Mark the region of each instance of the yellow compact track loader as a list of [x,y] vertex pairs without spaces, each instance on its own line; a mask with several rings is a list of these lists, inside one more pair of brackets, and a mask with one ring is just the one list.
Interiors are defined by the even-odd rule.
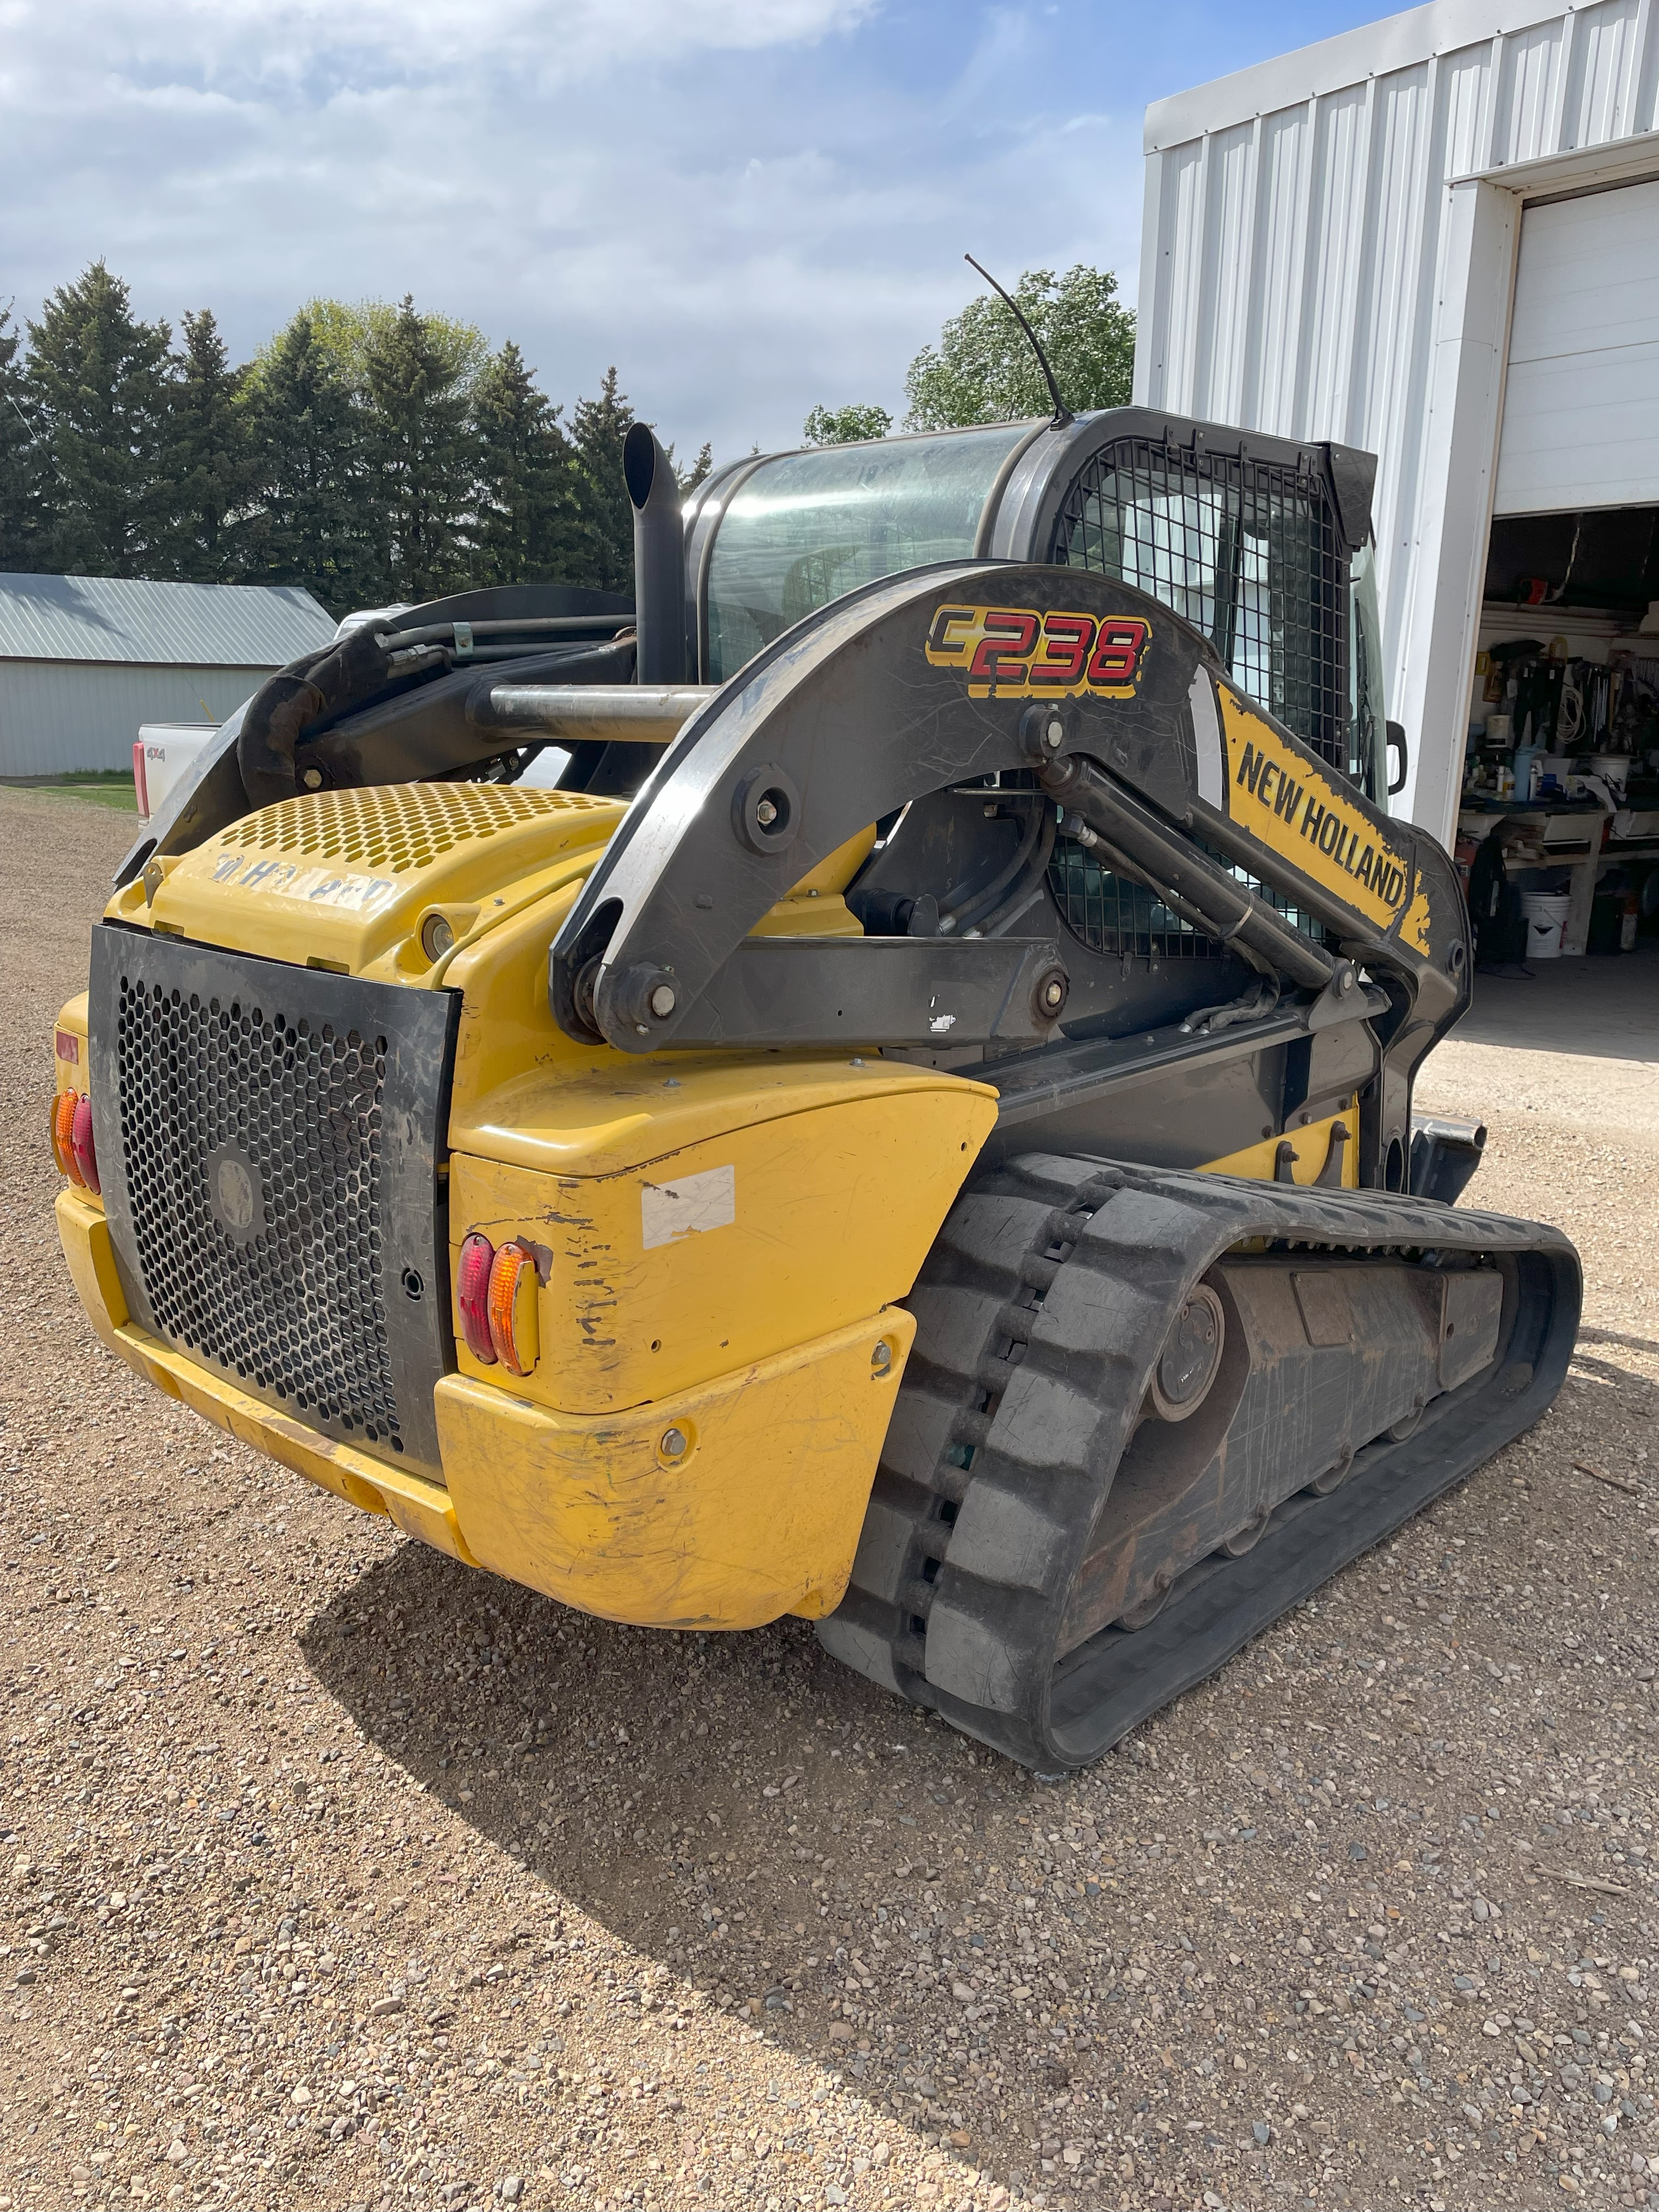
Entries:
[[682,501],[652,432],[629,434],[637,599],[525,586],[349,621],[334,645],[267,681],[131,854],[93,939],[89,991],[60,1018],[53,1120],[64,1250],[98,1334],[137,1370],[294,1469],[445,1551],[599,1616],[672,1628],[744,1629],[794,1612],[849,1666],[1044,1772],[1085,1764],[1540,1416],[1563,1380],[1579,1311],[1577,1257],[1556,1231],[1455,1206],[1483,1133],[1412,1120],[1414,1073],[1468,1002],[1470,933],[1453,868],[1434,839],[1390,814],[1370,543],[1370,459],[1123,410],[1077,418],[1054,419],[742,460]]

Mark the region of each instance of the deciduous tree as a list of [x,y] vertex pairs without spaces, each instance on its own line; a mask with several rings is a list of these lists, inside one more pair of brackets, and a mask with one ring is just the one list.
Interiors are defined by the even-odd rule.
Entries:
[[[1046,382],[1024,332],[1002,299],[990,292],[976,298],[945,324],[938,345],[924,347],[911,363],[906,380],[908,428],[922,430],[1020,418],[1048,413],[1052,404]],[[1060,276],[1043,269],[1025,271],[1014,289],[1014,297],[1043,345],[1066,405],[1079,412],[1127,404],[1132,392],[1135,315],[1118,300],[1115,275],[1081,264]]]
[[809,445],[825,446],[884,439],[892,427],[891,415],[879,405],[852,403],[833,410],[819,404],[810,411],[803,426],[803,437]]

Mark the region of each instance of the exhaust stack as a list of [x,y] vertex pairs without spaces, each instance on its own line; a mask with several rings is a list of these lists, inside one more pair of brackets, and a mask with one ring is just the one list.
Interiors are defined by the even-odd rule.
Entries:
[[634,511],[634,556],[637,632],[636,682],[644,685],[680,685],[688,678],[682,512],[678,489],[670,459],[648,425],[635,422],[627,433],[623,447],[623,473]]

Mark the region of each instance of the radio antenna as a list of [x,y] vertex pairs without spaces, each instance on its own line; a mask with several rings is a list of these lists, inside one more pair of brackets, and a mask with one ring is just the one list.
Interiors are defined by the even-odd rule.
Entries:
[[1054,405],[1054,421],[1055,427],[1062,427],[1074,419],[1073,412],[1064,403],[1053,370],[1035,331],[1013,298],[989,271],[969,253],[964,253],[964,259],[989,283],[1008,307],[1030,344],[1047,382]]

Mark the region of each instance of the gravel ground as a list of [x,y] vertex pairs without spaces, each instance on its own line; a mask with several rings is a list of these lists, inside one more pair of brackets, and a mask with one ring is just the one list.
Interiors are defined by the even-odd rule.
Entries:
[[58,1263],[44,1124],[52,1015],[82,978],[86,928],[125,834],[118,818],[60,798],[0,793],[6,1006],[0,1098],[21,1139],[0,1158],[0,1431],[9,1723],[1,1805],[9,1914],[0,1931],[0,2209],[74,2205],[820,2207],[1501,2205],[1659,2203],[1659,2154],[1648,2049],[1659,1960],[1654,1827],[1656,1416],[1659,1115],[1651,1068],[1455,1044],[1440,1054],[1425,1102],[1490,1121],[1481,1200],[1561,1220],[1588,1261],[1588,1319],[1571,1384],[1545,1424],[1081,1779],[1047,1788],[835,1668],[799,1622],[739,1638],[672,1638],[586,1621],[402,1540],[150,1393],[91,1340]]

